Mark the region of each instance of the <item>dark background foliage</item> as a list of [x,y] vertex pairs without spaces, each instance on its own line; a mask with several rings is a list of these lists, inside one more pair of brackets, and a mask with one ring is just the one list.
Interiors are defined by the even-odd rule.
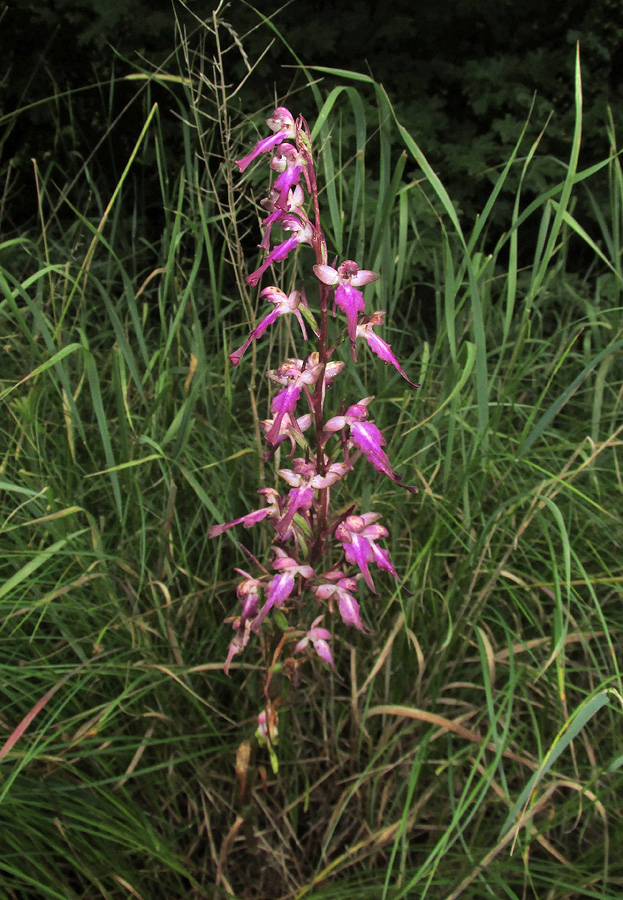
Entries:
[[[275,41],[238,98],[247,114],[304,85],[304,75],[295,68],[290,48],[306,63],[368,72],[385,86],[402,119],[422,147],[468,219],[474,216],[519,136],[532,107],[528,136],[534,139],[548,122],[527,187],[527,196],[562,176],[560,161],[568,156],[573,118],[573,72],[576,41],[581,45],[584,105],[583,166],[608,155],[606,124],[608,106],[620,128],[623,111],[623,7],[618,0],[595,0],[591,5],[575,0],[550,4],[537,0],[456,0],[445,5],[422,0],[352,0],[331,5],[331,14],[313,0],[297,0],[281,9],[274,1],[261,4],[262,15],[270,17],[289,46],[276,36],[253,7],[236,0],[223,10],[223,17],[241,37],[250,61],[256,60],[271,40]],[[136,138],[141,99],[136,82],[118,81],[136,68],[179,71],[179,28],[185,29],[193,46],[202,38],[198,20],[211,16],[213,2],[192,0],[185,6],[165,0],[36,0],[6,5],[0,31],[2,59],[0,112],[5,116],[28,105],[18,116],[5,119],[0,144],[5,184],[4,231],[24,227],[35,213],[31,158],[56,170],[58,183],[70,178],[98,146],[89,173],[104,194],[113,186]],[[174,89],[151,85],[143,100],[159,99],[170,149],[177,153],[175,117],[165,115],[176,108]],[[145,211],[149,209],[149,159],[140,159],[134,177],[142,182],[137,196]],[[498,226],[502,227],[520,173],[508,181],[508,202],[497,205]],[[243,61],[232,60],[232,81],[244,75]],[[105,138],[108,123],[119,116],[119,123]],[[323,83],[327,89],[336,79],[326,76]],[[375,98],[369,93],[371,117]]]

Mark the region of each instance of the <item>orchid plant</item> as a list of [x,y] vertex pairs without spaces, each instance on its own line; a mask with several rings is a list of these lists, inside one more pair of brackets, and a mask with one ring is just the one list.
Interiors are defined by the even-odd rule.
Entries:
[[[365,632],[356,595],[361,578],[373,594],[376,590],[370,569],[372,565],[399,579],[382,541],[388,534],[377,513],[358,511],[356,505],[332,517],[330,501],[332,489],[349,474],[361,456],[398,485],[402,484],[384,451],[385,438],[369,416],[370,395],[347,407],[344,401],[337,415],[326,415],[326,396],[346,364],[332,358],[339,343],[347,336],[353,363],[357,363],[357,342],[363,340],[374,354],[394,368],[415,389],[388,344],[375,331],[386,314],[380,309],[366,316],[362,288],[379,277],[351,260],[329,263],[326,238],[320,220],[319,195],[310,130],[303,116],[295,119],[289,110],[280,106],[266,122],[271,134],[258,142],[250,154],[235,163],[241,173],[259,156],[270,153],[269,168],[277,174],[262,205],[266,213],[260,247],[267,253],[262,263],[246,280],[255,287],[273,264],[284,260],[302,244],[310,245],[316,258],[313,268],[318,294],[316,316],[310,308],[304,286],[287,294],[272,284],[262,289],[259,296],[273,307],[228,359],[237,367],[252,342],[260,338],[280,316],[294,314],[305,342],[311,330],[313,349],[267,372],[268,379],[279,387],[270,406],[271,417],[261,423],[270,459],[281,444],[290,441],[290,467],[277,470],[285,489],[261,488],[264,505],[240,518],[209,528],[213,538],[236,526],[249,528],[262,522],[272,530],[270,572],[256,561],[259,573],[253,575],[241,569],[237,593],[242,609],[232,622],[234,633],[223,669],[228,673],[233,659],[256,636],[262,634],[269,666],[264,687],[266,705],[258,718],[257,740],[268,745],[274,770],[276,766],[275,744],[278,732],[278,699],[271,696],[271,678],[277,668],[294,681],[299,668],[310,651],[335,672],[330,630],[321,623],[336,607],[344,624]],[[339,310],[346,318],[346,328],[329,340],[329,314],[331,302],[333,319]],[[290,236],[270,247],[275,224]],[[401,485],[413,493],[417,488]]]

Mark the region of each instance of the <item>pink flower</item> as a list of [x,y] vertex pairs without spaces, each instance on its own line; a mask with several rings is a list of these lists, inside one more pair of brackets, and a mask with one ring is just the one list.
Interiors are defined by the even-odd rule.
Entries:
[[295,559],[289,556],[280,548],[275,548],[276,558],[272,566],[279,573],[273,577],[267,586],[266,595],[267,601],[251,624],[252,631],[257,633],[270,609],[274,606],[281,607],[290,597],[295,585],[295,575],[308,579],[314,577],[315,573],[312,567],[305,564],[299,565]]
[[275,526],[275,532],[282,538],[290,527],[296,513],[300,511],[307,511],[311,508],[315,495],[315,490],[311,487],[305,486],[295,488],[289,492],[286,512],[284,516]]
[[349,471],[349,467],[344,463],[339,462],[328,464],[328,459],[325,455],[325,462],[328,466],[324,475],[317,473],[316,465],[307,462],[300,458],[294,459],[294,471],[282,469],[277,473],[292,487],[298,488],[308,484],[315,489],[324,489],[333,485]]
[[266,124],[275,133],[272,135],[259,141],[251,153],[236,162],[241,174],[255,158],[262,153],[271,151],[273,148],[287,139],[296,137],[296,126],[295,121],[291,113],[284,107],[276,108],[272,117],[266,120]]
[[271,405],[271,411],[274,417],[272,426],[266,434],[266,441],[274,447],[278,443],[284,417],[289,416],[293,414],[302,390],[314,384],[320,375],[321,367],[319,363],[311,358],[318,355],[311,354],[305,363],[301,360],[289,359],[276,370],[272,370],[267,373],[270,379],[287,386],[275,396]]
[[277,520],[281,517],[280,502],[280,498],[277,492],[271,488],[263,488],[257,492],[265,496],[268,502],[268,506],[251,512],[242,517],[227,523],[211,526],[209,529],[209,537],[212,538],[220,535],[236,525],[241,524],[247,529],[269,517]]
[[274,706],[269,701],[267,708],[260,713],[257,718],[257,726],[256,735],[260,745],[269,744],[278,744],[278,713]]
[[296,316],[302,331],[304,339],[307,339],[305,325],[299,307],[303,301],[300,293],[295,290],[288,296],[277,287],[271,286],[261,291],[260,297],[264,297],[268,302],[273,304],[274,308],[259,324],[251,333],[239,349],[227,356],[234,367],[239,364],[244,354],[253,340],[262,336],[269,326],[273,324],[280,315],[292,313]]
[[[326,390],[331,387],[334,379],[342,372],[345,364],[341,361],[328,361],[325,367],[322,385],[322,407],[324,405]],[[307,357],[307,362],[310,367],[318,367],[318,373],[320,373],[319,360],[319,353],[313,352]]]
[[376,523],[380,516],[374,513],[366,513],[362,515],[351,515],[338,525],[335,533],[336,539],[343,544],[346,559],[349,563],[359,566],[365,580],[372,591],[376,592],[368,567],[369,563],[373,562],[382,569],[389,571],[398,580],[398,576],[389,558],[387,551],[376,546],[376,541],[388,535],[387,530]]
[[347,577],[340,571],[327,572],[324,577],[336,583],[326,582],[311,589],[319,600],[328,600],[330,610],[332,609],[331,602],[337,600],[340,614],[344,624],[353,626],[364,633],[369,633],[368,629],[364,627],[360,617],[359,606],[352,593],[357,588],[357,580],[361,577],[360,573],[355,577]]
[[294,418],[294,412],[302,390],[302,384],[293,381],[289,384],[274,397],[270,407],[273,414],[272,425],[269,431],[265,433],[266,441],[273,446],[277,446],[281,433],[284,419],[290,419]]
[[[345,364],[340,361],[335,361],[326,363],[324,378],[324,383],[327,387],[331,387],[333,381],[336,376],[342,372]],[[309,355],[311,356],[307,358],[318,357],[317,353]]]
[[237,594],[242,603],[242,611],[241,616],[235,618],[232,627],[236,630],[236,634],[230,643],[228,653],[224,667],[224,673],[228,675],[231,662],[234,656],[245,648],[250,638],[251,621],[257,614],[259,607],[259,589],[261,585],[260,580],[252,578],[249,574],[239,569],[235,570],[247,578],[238,585]]
[[289,193],[286,205],[286,211],[282,208],[278,208],[276,204],[281,192],[273,186],[270,191],[270,196],[260,201],[260,205],[270,214],[262,221],[262,227],[265,229],[263,238],[259,246],[263,249],[270,250],[270,236],[272,225],[275,221],[280,221],[287,212],[291,212],[303,216],[305,215],[301,210],[304,200],[304,193],[300,184],[292,188]]
[[356,328],[356,337],[360,337],[366,340],[370,348],[382,361],[395,367],[401,375],[412,387],[417,388],[421,386],[410,381],[391,350],[391,346],[373,332],[373,327],[382,324],[385,311],[376,311],[372,315],[364,317]]
[[353,626],[364,633],[368,633],[368,629],[364,628],[363,624],[360,617],[359,605],[352,594],[344,589],[338,587],[336,593],[340,615],[344,624]]
[[417,493],[417,488],[402,484],[401,478],[395,473],[383,448],[386,442],[381,432],[373,421],[367,421],[368,415],[367,405],[374,397],[367,397],[347,409],[346,414],[333,417],[326,422],[324,431],[329,433],[336,432],[348,427],[351,442],[358,447],[375,468],[386,475],[397,484],[406,489],[411,493]]
[[261,585],[260,579],[254,578],[248,573],[236,567],[235,571],[246,577],[237,587],[237,595],[242,604],[242,619],[253,618],[257,613],[259,606],[259,589]]
[[[298,443],[302,446],[306,446],[306,444],[303,432],[309,428],[313,418],[311,414],[306,414],[297,418],[291,413],[286,413],[281,419],[277,433],[273,432],[273,442],[272,447],[276,447],[288,438],[291,443],[291,451],[289,455],[292,456],[296,448],[294,443]],[[265,436],[272,431],[275,424],[275,419],[268,419],[260,422],[260,426],[264,432]],[[267,457],[270,458],[270,451]]]
[[233,657],[242,651],[249,642],[250,636],[251,623],[247,620],[243,623],[238,619],[239,624],[233,627],[237,629],[234,637],[230,642],[226,659],[222,669],[227,677],[229,675],[229,671]]
[[348,334],[350,339],[352,356],[356,360],[354,347],[356,338],[357,314],[365,309],[363,294],[356,288],[374,281],[378,278],[377,274],[369,270],[359,270],[358,264],[351,260],[346,260],[336,269],[328,265],[316,265],[312,268],[317,277],[325,284],[332,286],[337,286],[335,292],[335,302],[347,315]]
[[308,511],[311,507],[315,496],[316,490],[328,488],[344,477],[349,469],[346,463],[336,463],[329,465],[325,475],[318,474],[315,466],[300,458],[294,460],[294,470],[281,469],[278,473],[293,489],[289,492],[286,513],[275,527],[275,532],[281,536],[287,531],[291,524],[294,516],[299,510]]
[[268,584],[266,594],[267,599],[264,605],[251,624],[251,628],[254,633],[258,633],[263,621],[272,607],[276,605],[277,607],[282,606],[289,597],[294,587],[295,581],[293,574],[288,571],[275,575]]
[[281,143],[276,149],[270,164],[271,169],[280,173],[274,183],[273,189],[280,192],[275,202],[275,207],[287,210],[290,190],[300,184],[300,178],[305,169],[306,162],[299,152],[291,144]]
[[297,247],[299,243],[312,243],[313,231],[309,222],[303,221],[294,214],[284,214],[279,221],[284,230],[293,232],[292,237],[274,247],[259,268],[249,275],[246,280],[249,285],[255,286],[266,269],[274,262],[280,262],[287,258],[290,252]]
[[326,629],[317,627],[324,617],[321,615],[314,620],[311,627],[305,636],[296,644],[294,652],[297,653],[302,652],[307,646],[311,642],[319,658],[330,665],[333,670],[336,671],[331,651],[328,642],[331,638],[330,632]]

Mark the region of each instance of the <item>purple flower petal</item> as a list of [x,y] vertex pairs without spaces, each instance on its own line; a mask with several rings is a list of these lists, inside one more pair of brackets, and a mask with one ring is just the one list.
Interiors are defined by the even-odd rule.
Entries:
[[377,547],[374,542],[379,538],[387,536],[387,530],[379,525],[375,524],[378,515],[368,513],[361,516],[357,515],[351,515],[338,525],[335,532],[336,539],[342,543],[346,559],[349,563],[358,565],[366,582],[372,591],[376,592],[367,564],[374,561],[379,567],[392,573],[396,578],[398,577],[389,559],[388,552]]
[[292,572],[288,570],[279,573],[272,578],[268,585],[267,592],[267,599],[271,605],[282,606],[290,596],[293,589],[295,580]]
[[382,448],[385,443],[384,437],[374,422],[370,421],[363,422],[355,421],[350,423],[350,430],[351,438],[377,470],[384,473],[393,480],[397,478],[385,453]]
[[311,481],[311,485],[317,489],[323,489],[331,487],[344,477],[350,471],[350,467],[345,463],[336,462],[330,465],[325,475],[315,475]]
[[272,426],[266,435],[266,440],[270,444],[276,447],[279,441],[281,426],[283,419],[286,414],[293,414],[303,386],[291,383],[276,395],[271,404],[271,408],[274,418]]
[[274,576],[269,583],[266,594],[267,598],[266,602],[252,623],[251,628],[254,633],[258,633],[261,626],[269,611],[274,605],[278,607],[282,605],[289,597],[294,586],[294,576],[291,572],[285,571]]
[[320,281],[329,286],[334,286],[338,281],[338,274],[335,268],[328,265],[314,265],[313,270]]
[[270,286],[261,291],[260,297],[265,299],[274,306],[273,310],[266,316],[252,332],[242,346],[236,351],[228,355],[229,360],[234,366],[238,365],[252,341],[262,336],[269,326],[273,324],[280,315],[293,313],[297,316],[304,338],[307,338],[305,326],[298,308],[302,301],[300,293],[296,290],[287,295],[276,286]]
[[231,662],[234,656],[239,653],[245,648],[249,641],[250,635],[250,623],[247,622],[237,630],[236,634],[230,643],[226,660],[223,667],[225,675],[228,675]]
[[274,186],[280,193],[275,205],[280,209],[287,210],[289,205],[289,190],[299,184],[301,175],[304,167],[295,165],[288,168],[278,176],[274,183]]
[[280,106],[275,109],[272,116],[266,120],[266,124],[272,131],[276,132],[283,129],[287,130],[287,138],[296,138],[296,124],[293,115],[286,107]]
[[[266,517],[271,516],[276,519],[280,518],[281,514],[280,498],[278,492],[272,488],[263,488],[257,492],[265,496],[268,506],[259,510],[255,510],[242,517],[224,524],[220,525],[211,526],[209,530],[209,538],[218,536],[236,525],[241,524],[246,528],[249,528],[261,521]],[[242,570],[236,570],[245,574]]]
[[[302,443],[304,440],[303,432],[311,426],[313,416],[309,413],[297,418],[288,413],[283,417],[279,426],[278,436],[273,436],[272,447],[276,447],[288,438],[291,443],[291,457],[296,450],[296,442],[297,436]],[[260,426],[264,432],[265,436],[270,432],[274,424],[274,419],[260,421]]]
[[382,361],[393,366],[410,385],[415,388],[420,388],[419,384],[414,383],[409,379],[393,353],[390,346],[373,331],[373,326],[382,324],[384,311],[378,311],[369,316],[364,318],[356,328],[356,336],[366,340],[372,352],[376,354]]
[[228,357],[233,366],[237,366],[240,362],[244,354],[254,339],[261,337],[270,325],[272,325],[283,311],[283,309],[275,308],[267,315],[251,333],[241,347],[236,351],[229,354]]
[[363,632],[368,631],[364,627],[360,617],[359,605],[351,593],[341,588],[337,588],[336,593],[339,611],[343,622],[347,625],[353,626]]
[[376,594],[376,590],[367,564],[374,558],[370,546],[369,541],[357,534],[340,535],[339,528],[336,531],[336,539],[342,541],[346,559],[350,563],[359,567],[367,584],[372,591]]
[[378,567],[387,571],[389,571],[398,581],[398,575],[389,558],[388,551],[382,548],[379,548],[373,541],[371,544],[372,551],[374,555],[374,560]]
[[209,537],[212,538],[220,535],[236,525],[241,524],[248,529],[272,514],[271,507],[266,507],[252,512],[242,517],[227,523],[211,526],[209,529]]
[[237,586],[237,595],[242,604],[241,621],[243,622],[248,619],[252,618],[257,614],[259,607],[259,596],[260,580],[252,577],[247,573],[237,568],[234,570],[247,577]]
[[[331,419],[325,424],[325,431],[334,431],[339,430],[347,424],[350,428],[350,436],[353,443],[358,446],[366,457],[374,466],[377,470],[385,474],[397,484],[406,489],[411,493],[417,493],[417,487],[408,486],[403,484],[401,479],[394,471],[382,447],[385,443],[385,439],[376,425],[371,421],[366,421],[368,414],[367,403],[374,398],[368,397],[348,408],[344,416]],[[340,425],[343,418],[345,425]]]
[[354,344],[356,336],[357,318],[357,314],[365,309],[365,302],[362,293],[355,288],[348,284],[343,285],[341,284],[336,288],[335,295],[335,303],[347,314],[347,323],[348,333],[351,343]]
[[290,526],[295,515],[300,509],[307,510],[310,508],[315,496],[315,489],[306,486],[295,488],[289,492],[287,510],[283,518],[279,521],[275,527],[275,531],[281,538]]
[[286,139],[296,137],[296,124],[292,115],[288,109],[284,107],[277,107],[274,112],[272,117],[266,120],[268,127],[275,133],[266,138],[260,140],[255,146],[252,152],[242,159],[236,162],[240,172],[244,171],[253,159],[262,153],[268,152]]
[[244,172],[251,162],[261,154],[268,152],[283,141],[288,135],[287,131],[284,129],[257,142],[253,150],[246,156],[239,160],[235,161],[240,173]]
[[321,660],[329,664],[334,671],[336,671],[334,665],[331,651],[328,642],[331,637],[330,632],[326,629],[317,627],[323,616],[321,615],[314,620],[311,627],[307,633],[295,646],[294,653],[302,652],[307,646],[310,641],[313,645],[315,651]]
[[[350,283],[354,286],[359,287],[367,284],[373,282],[378,279],[378,275],[370,270],[359,270],[354,274],[350,273]],[[340,269],[347,266],[347,261],[340,266]],[[357,268],[356,264],[350,261],[352,266]]]
[[299,244],[300,240],[299,235],[294,235],[275,247],[266,258],[260,267],[246,278],[247,283],[252,286],[257,285],[261,276],[273,262],[283,261],[288,255]]
[[331,651],[328,642],[320,637],[311,641],[317,654],[320,659],[330,665],[334,672],[336,671]]

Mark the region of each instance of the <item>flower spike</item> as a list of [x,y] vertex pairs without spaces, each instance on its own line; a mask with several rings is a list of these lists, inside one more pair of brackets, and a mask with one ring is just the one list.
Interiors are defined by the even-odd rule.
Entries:
[[[286,483],[287,489],[262,488],[265,505],[229,522],[210,526],[209,537],[216,537],[241,524],[246,529],[262,523],[269,533],[272,572],[245,550],[260,571],[257,578],[238,568],[243,578],[236,591],[241,610],[229,619],[234,630],[223,669],[228,673],[234,658],[261,632],[262,651],[266,664],[264,679],[265,708],[258,718],[257,741],[268,750],[273,771],[277,773],[278,708],[283,701],[277,682],[284,677],[296,684],[309,649],[336,672],[331,643],[331,629],[322,626],[324,616],[338,614],[342,624],[368,634],[356,594],[361,583],[376,594],[372,566],[399,579],[387,550],[379,544],[389,534],[374,511],[356,514],[357,503],[344,505],[344,493],[338,501],[342,512],[332,512],[332,500],[362,454],[376,470],[414,494],[417,488],[404,486],[389,460],[384,435],[369,415],[370,395],[355,403],[342,401],[336,415],[331,416],[326,405],[335,379],[346,368],[335,352],[341,336],[334,342],[328,304],[344,313],[352,360],[356,362],[356,340],[365,340],[371,351],[415,388],[388,343],[375,332],[385,314],[381,309],[367,315],[362,288],[379,277],[350,259],[328,265],[328,241],[324,231],[310,127],[301,115],[296,120],[287,108],[278,106],[266,124],[271,133],[257,142],[250,153],[235,162],[241,173],[257,158],[264,154],[271,178],[262,207],[261,263],[245,280],[254,287],[274,263],[284,262],[303,243],[313,248],[318,301],[315,309],[310,309],[304,283],[265,287],[258,296],[268,304],[240,347],[229,354],[231,366],[238,366],[254,340],[259,340],[282,315],[295,315],[304,341],[310,337],[314,346],[291,356],[264,373],[276,387],[270,393],[270,417],[258,423],[268,448],[262,456],[266,464],[275,459],[276,475]],[[283,229],[286,238],[274,242],[274,225]]]

